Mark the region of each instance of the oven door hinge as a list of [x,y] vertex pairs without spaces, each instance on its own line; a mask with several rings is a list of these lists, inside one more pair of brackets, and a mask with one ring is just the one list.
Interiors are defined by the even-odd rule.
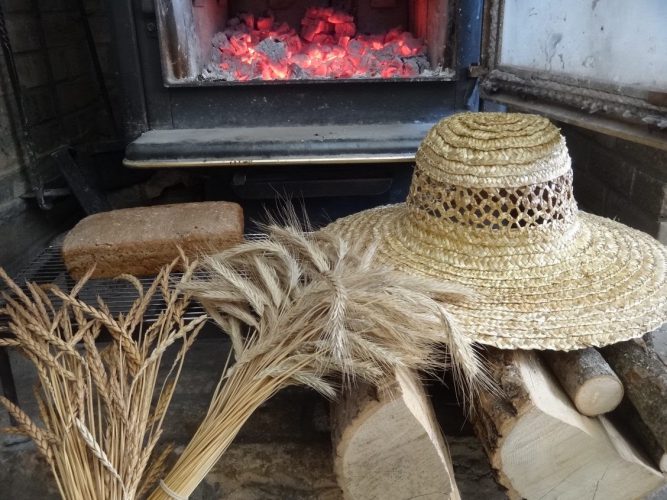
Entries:
[[470,64],[467,71],[469,78],[480,78],[486,75],[489,71],[487,67],[477,64]]

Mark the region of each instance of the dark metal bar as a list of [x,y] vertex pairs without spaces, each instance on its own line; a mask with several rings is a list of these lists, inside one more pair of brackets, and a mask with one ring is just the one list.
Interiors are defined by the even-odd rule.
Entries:
[[114,37],[114,42],[119,72],[119,81],[123,97],[120,104],[122,119],[124,123],[124,135],[127,140],[132,140],[148,129],[148,119],[141,62],[140,58],[135,21],[135,7],[132,0],[116,0],[108,2]]
[[86,11],[84,0],[78,0],[78,6],[83,24],[87,44],[91,57],[94,70],[102,98],[114,131],[115,136],[118,137],[119,135],[118,125],[114,113],[113,108],[101,65],[99,60],[99,56]]
[[461,84],[458,90],[457,101],[469,111],[479,111],[479,87],[477,78],[471,78],[467,71],[471,65],[478,65],[481,59],[482,41],[482,32],[483,0],[459,0],[456,19],[457,44],[456,63]]
[[13,52],[6,25],[6,21],[2,5],[0,5],[0,43],[3,53],[18,114],[22,136],[23,149],[26,154],[25,163],[26,171],[31,188],[35,194],[38,205],[41,209],[50,209],[51,207],[44,196],[44,182],[41,175],[36,167],[36,156],[34,150],[34,145],[30,131],[30,125],[25,111],[20,83]]

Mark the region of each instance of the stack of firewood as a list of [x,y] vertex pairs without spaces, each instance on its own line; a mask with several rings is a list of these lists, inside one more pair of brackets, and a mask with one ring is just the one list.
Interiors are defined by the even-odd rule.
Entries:
[[570,352],[547,352],[491,351],[488,356],[494,377],[501,385],[503,395],[484,394],[480,400],[474,422],[477,434],[485,448],[500,483],[507,488],[511,498],[595,498],[640,498],[659,487],[664,481],[663,473],[667,464],[664,453],[667,436],[667,368],[645,338],[621,343],[598,350],[592,348]]
[[[598,349],[593,348],[569,352],[505,351],[488,349],[486,355],[493,378],[499,384],[500,394],[485,392],[477,399],[472,420],[477,434],[500,484],[506,488],[510,498],[594,498],[619,499],[644,497],[664,484],[667,460],[667,366],[653,348],[653,340],[667,333],[666,327],[642,338]],[[450,457],[428,400],[414,375],[403,373],[378,392],[364,386],[334,405],[334,440],[339,481],[347,499],[386,498],[459,498]]]

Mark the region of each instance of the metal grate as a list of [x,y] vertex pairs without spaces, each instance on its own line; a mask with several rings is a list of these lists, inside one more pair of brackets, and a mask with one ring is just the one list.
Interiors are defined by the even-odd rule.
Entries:
[[[64,264],[61,253],[61,241],[47,247],[27,266],[14,278],[17,284],[23,288],[27,282],[33,282],[39,284],[55,284],[64,291],[70,291],[77,282],[69,276]],[[98,297],[102,299],[114,315],[127,312],[138,295],[134,287],[129,283],[123,280],[105,279],[90,279],[77,296],[89,304],[96,304]],[[148,323],[156,321],[165,304],[160,294],[156,294],[148,307],[144,316],[144,321]],[[200,304],[193,302],[185,315],[185,319],[191,319],[200,315],[205,311]],[[153,277],[138,278],[146,291],[154,279]],[[7,325],[7,317],[0,314],[0,329]],[[173,273],[175,283],[182,273]]]

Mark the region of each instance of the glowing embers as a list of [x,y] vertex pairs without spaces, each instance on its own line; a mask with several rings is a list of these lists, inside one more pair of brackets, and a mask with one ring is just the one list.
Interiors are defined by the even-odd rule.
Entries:
[[358,34],[354,19],[351,15],[329,8],[314,7],[308,9],[302,21],[300,33],[285,23],[276,23],[272,16],[260,17],[244,14],[230,20],[225,31],[216,35],[212,44],[219,49],[220,58],[209,67],[209,76],[231,81],[304,79],[379,78],[414,77],[430,70],[423,41],[397,27],[384,34],[374,35]]

